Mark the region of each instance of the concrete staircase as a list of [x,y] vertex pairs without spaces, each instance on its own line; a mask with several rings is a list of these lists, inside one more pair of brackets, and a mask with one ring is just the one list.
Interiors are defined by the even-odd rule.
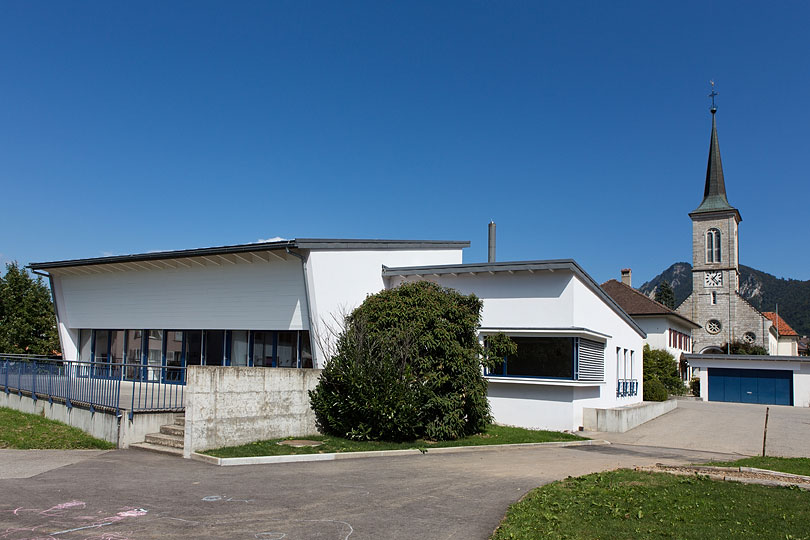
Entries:
[[145,450],[167,454],[182,456],[184,444],[184,429],[185,419],[184,414],[177,414],[173,424],[161,425],[159,433],[146,434],[144,443],[135,443],[130,445],[130,448]]

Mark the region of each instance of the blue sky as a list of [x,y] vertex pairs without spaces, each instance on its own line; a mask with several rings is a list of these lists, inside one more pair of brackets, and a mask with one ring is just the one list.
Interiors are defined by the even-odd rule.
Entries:
[[717,81],[719,134],[729,201],[742,212],[740,262],[779,276],[810,280],[810,252],[807,248],[810,140],[810,4],[735,2],[439,2],[4,2],[0,7],[0,180],[3,194],[0,261],[29,262],[242,243],[275,237],[341,237],[472,240],[464,262],[485,260],[487,222],[498,222],[498,260],[574,258],[599,282],[618,276],[621,267],[632,267],[636,286],[678,260],[691,261],[691,223],[687,214],[701,202],[710,134],[709,79]]

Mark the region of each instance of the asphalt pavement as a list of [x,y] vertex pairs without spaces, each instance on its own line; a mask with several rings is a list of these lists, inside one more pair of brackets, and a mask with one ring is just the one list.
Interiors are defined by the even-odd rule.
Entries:
[[[194,461],[135,450],[107,451],[30,477],[0,479],[0,539],[74,539],[113,540],[167,538],[201,538],[285,540],[404,539],[486,539],[496,527],[509,505],[537,486],[569,476],[659,462],[676,464],[734,457],[723,454],[626,445],[570,447],[490,448],[475,452],[361,459],[355,460],[230,467],[218,467]],[[6,461],[8,451],[2,451],[0,460]]]

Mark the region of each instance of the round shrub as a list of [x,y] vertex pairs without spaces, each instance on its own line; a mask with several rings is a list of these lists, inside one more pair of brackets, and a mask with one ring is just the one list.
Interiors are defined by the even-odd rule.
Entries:
[[643,399],[646,401],[665,401],[668,397],[668,393],[666,388],[663,383],[656,379],[651,379],[644,382],[643,395]]
[[319,429],[326,433],[353,439],[403,441],[422,437],[434,440],[454,439],[482,431],[491,420],[487,398],[487,386],[482,374],[483,352],[477,338],[482,302],[473,295],[466,296],[430,282],[423,281],[406,284],[371,295],[345,319],[344,329],[338,338],[335,355],[327,362],[318,385],[309,395]]

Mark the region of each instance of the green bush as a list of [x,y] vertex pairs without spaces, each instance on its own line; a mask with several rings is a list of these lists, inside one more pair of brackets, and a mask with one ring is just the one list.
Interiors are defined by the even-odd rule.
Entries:
[[651,379],[644,382],[643,395],[643,399],[646,401],[665,401],[668,397],[667,387],[657,379]]
[[487,398],[487,386],[482,374],[482,364],[489,364],[477,339],[482,303],[474,294],[467,296],[429,282],[414,282],[368,296],[361,306],[346,317],[344,329],[338,338],[335,355],[327,362],[318,385],[309,395],[319,429],[325,433],[351,439],[401,441],[417,439],[449,440],[481,432],[491,420]]
[[646,344],[643,350],[643,377],[645,384],[650,380],[657,380],[662,383],[669,394],[676,395],[682,395],[685,390],[684,384],[680,377],[678,364],[673,356],[665,350],[657,349],[652,349]]
[[690,391],[691,395],[699,397],[700,395],[700,379],[697,377],[695,377],[691,379],[690,384]]

